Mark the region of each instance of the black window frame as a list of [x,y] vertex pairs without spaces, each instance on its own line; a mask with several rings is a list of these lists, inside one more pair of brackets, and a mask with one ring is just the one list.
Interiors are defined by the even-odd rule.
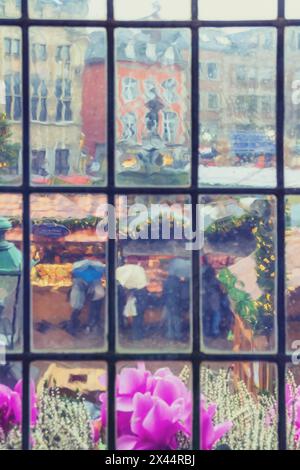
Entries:
[[[13,193],[20,194],[23,198],[24,268],[24,306],[23,353],[7,353],[7,362],[21,361],[23,368],[23,424],[22,445],[25,450],[30,448],[30,430],[29,395],[30,367],[32,362],[41,360],[68,361],[103,361],[107,363],[109,386],[108,449],[115,449],[115,431],[116,427],[114,411],[115,399],[114,395],[116,364],[120,361],[150,360],[165,361],[186,361],[192,363],[193,375],[193,398],[194,402],[193,425],[193,449],[199,448],[200,376],[200,364],[210,362],[262,361],[276,364],[278,371],[278,393],[279,415],[278,429],[279,449],[286,450],[285,379],[286,366],[291,362],[291,355],[286,352],[285,279],[285,197],[290,194],[300,194],[300,188],[285,188],[284,181],[284,35],[286,26],[300,26],[300,20],[289,20],[284,17],[285,0],[278,0],[278,16],[275,20],[233,21],[206,21],[198,19],[198,0],[192,0],[192,19],[188,21],[114,21],[112,0],[107,0],[107,21],[83,20],[50,20],[29,18],[27,1],[22,1],[22,17],[18,19],[0,19],[0,26],[19,26],[22,30],[23,61],[22,66],[23,111],[23,182],[21,187],[0,187],[0,193],[6,194]],[[199,251],[193,251],[193,352],[189,354],[181,353],[121,354],[116,351],[116,320],[113,314],[108,315],[109,330],[108,349],[106,353],[78,353],[74,352],[62,353],[37,353],[31,351],[30,224],[30,195],[36,193],[58,193],[68,194],[78,193],[107,194],[109,204],[113,204],[115,196],[121,194],[186,194],[192,198],[194,220],[199,195],[227,195],[250,194],[275,195],[277,199],[277,316],[278,348],[276,353],[261,353],[247,354],[229,353],[211,354],[200,351],[200,329],[199,294],[200,288]],[[233,187],[229,188],[198,187],[199,111],[199,86],[201,91],[201,84],[199,80],[199,28],[206,27],[218,28],[227,26],[262,26],[277,28],[276,127],[277,161],[277,187],[272,189],[262,188],[245,189]],[[30,176],[30,87],[29,65],[31,54],[29,43],[29,30],[31,26],[46,26],[104,27],[107,32],[108,56],[107,54],[108,72],[107,129],[108,141],[107,145],[108,183],[105,188],[89,187],[31,187]],[[192,176],[191,186],[187,188],[130,188],[115,187],[115,121],[114,30],[118,27],[143,28],[164,28],[177,27],[190,28],[192,32],[192,85],[191,90],[192,118]],[[115,312],[115,240],[110,240],[108,244],[108,290],[109,312]]]

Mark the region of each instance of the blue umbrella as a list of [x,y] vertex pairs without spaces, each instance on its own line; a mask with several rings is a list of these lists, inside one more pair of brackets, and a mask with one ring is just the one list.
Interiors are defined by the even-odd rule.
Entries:
[[103,263],[97,261],[89,260],[85,260],[74,263],[73,267],[72,272],[74,278],[79,278],[83,280],[88,283],[92,283],[93,282],[101,279],[105,273],[106,267]]
[[181,278],[188,279],[191,277],[191,273],[192,267],[191,260],[188,259],[176,258],[170,262],[168,270],[169,274],[170,275],[175,276]]

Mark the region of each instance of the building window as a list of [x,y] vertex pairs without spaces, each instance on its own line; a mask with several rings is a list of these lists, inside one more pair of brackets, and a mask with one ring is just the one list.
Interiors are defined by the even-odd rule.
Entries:
[[178,125],[178,117],[176,113],[174,112],[164,112],[164,126],[163,137],[164,141],[171,144],[176,142],[177,133]]
[[213,111],[218,110],[219,106],[219,97],[217,94],[213,93],[209,93],[208,96],[208,110],[212,110]]
[[32,153],[32,157],[31,170],[32,174],[37,175],[43,176],[47,176],[48,174],[46,167],[46,151],[44,150],[32,150],[31,155]]
[[33,62],[40,61],[46,61],[47,59],[47,46],[46,44],[42,44],[34,43],[36,44],[32,44],[32,60]]
[[57,149],[55,153],[55,175],[59,176],[60,175],[68,176],[70,168],[69,161],[69,150],[67,149]]
[[67,79],[62,79],[60,78],[56,80],[55,91],[55,95],[57,100],[56,111],[56,122],[69,122],[73,120],[73,115],[71,106],[72,98],[72,84],[71,80]]
[[56,61],[59,62],[70,62],[71,58],[71,46],[69,45],[60,45],[62,46],[58,46],[56,50]]
[[19,57],[20,55],[20,50],[21,42],[19,39],[15,39],[9,38],[5,37],[7,38],[4,38],[4,45],[5,55],[10,56],[14,56]]
[[138,96],[138,82],[136,79],[129,77],[124,77],[122,81],[122,95],[125,101],[131,101],[137,98]]
[[48,91],[47,86],[45,80],[40,79],[39,75],[34,75],[31,79],[31,85],[32,89],[31,96],[31,117],[33,121],[46,122],[48,118],[47,103],[48,95]]
[[176,80],[172,78],[165,80],[162,84],[162,86],[164,89],[163,95],[167,102],[172,103],[176,103],[174,102],[178,101],[178,97],[176,92],[177,84]]
[[121,117],[121,120],[123,125],[122,140],[128,141],[135,141],[137,136],[137,121],[135,113],[131,112],[130,112]]
[[208,63],[207,66],[207,76],[209,80],[217,80],[218,76],[218,67],[216,63]]
[[6,106],[6,114],[9,119],[16,121],[20,121],[22,113],[21,88],[21,77],[20,73],[15,73],[13,74],[9,74],[5,76],[5,84]]

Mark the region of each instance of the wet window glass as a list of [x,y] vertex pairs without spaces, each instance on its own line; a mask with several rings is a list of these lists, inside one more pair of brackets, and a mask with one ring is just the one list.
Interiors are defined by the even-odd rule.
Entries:
[[5,363],[2,356],[4,352],[0,350],[0,423],[0,450],[21,450],[22,446],[22,432],[21,428],[22,422],[22,388],[23,384],[22,377],[22,365],[18,362],[11,362]]
[[191,78],[191,35],[188,29],[117,29],[115,38],[116,82],[116,177],[118,186],[188,186],[190,181],[191,139],[191,105],[190,100]]
[[275,131],[276,87],[276,31],[272,28],[201,28],[200,33],[200,113],[199,182],[200,186],[249,187],[273,187],[276,182],[276,135]]
[[30,393],[31,415],[31,442],[33,450],[105,450],[107,445],[107,422],[104,413],[104,399],[107,389],[106,365],[102,363],[90,362],[48,362],[34,362],[31,367],[31,384]]
[[298,121],[300,114],[300,101],[299,97],[300,81],[300,70],[297,65],[300,51],[300,28],[291,27],[286,29],[285,50],[285,135],[285,182],[288,187],[299,187],[300,161],[300,137]]
[[300,5],[298,1],[299,0],[285,0],[285,17],[289,19],[296,19],[300,18]]
[[114,13],[115,19],[120,20],[187,20],[191,18],[191,0],[182,0],[175,2],[172,0],[114,0]]
[[22,168],[22,79],[21,75],[22,63],[22,56],[21,33],[20,29],[16,27],[3,27],[0,28],[0,50],[2,63],[0,73],[0,185],[18,185],[21,183]]
[[192,270],[191,251],[189,251],[189,230],[191,230],[191,220],[189,212],[185,212],[185,207],[190,201],[189,197],[181,196],[176,197],[136,196],[119,196],[117,202],[118,224],[117,271],[116,269],[117,297],[118,345],[120,350],[137,351],[189,351],[191,347],[191,313],[192,309],[191,292],[192,285],[191,280]]
[[200,449],[207,450],[278,450],[278,438],[277,434],[278,424],[277,381],[277,367],[271,363],[253,362],[214,363],[204,363],[201,369],[201,401],[200,418],[201,436]]
[[[176,362],[141,362],[137,364],[133,362],[117,364],[118,371],[116,381],[115,400],[116,404],[117,450],[188,450],[192,448],[192,419],[193,415],[192,394],[192,368],[190,363]],[[124,402],[128,404],[127,408],[124,412]]]
[[276,205],[274,197],[253,196],[203,196],[200,201],[201,222],[204,242],[201,252],[201,266],[200,275],[202,280],[201,295],[201,306],[202,344],[205,349],[223,352],[229,351],[238,352],[254,352],[273,351],[276,347]]
[[22,223],[22,196],[15,194],[0,194],[0,356],[2,347],[7,351],[20,351],[22,344],[23,298],[23,272],[22,268],[23,264],[22,246],[23,242]]
[[[198,0],[199,10],[199,17],[203,20],[216,20],[220,21],[225,20],[251,20],[274,19],[277,15],[277,0],[265,0],[262,2],[259,0],[253,0],[250,2],[247,0]],[[289,0],[295,3],[298,0]]]
[[288,196],[286,200],[286,236],[285,241],[286,247],[286,305],[287,337],[287,347],[289,351],[297,349],[297,340],[299,340],[300,326],[299,308],[300,282],[299,276],[300,268],[300,262],[298,254],[298,243],[300,243],[300,196]]
[[102,20],[106,19],[106,0],[78,0],[74,1],[66,0],[29,0],[29,13],[32,18],[45,19],[70,19],[93,20]]
[[104,216],[106,197],[101,195],[68,195],[56,194],[52,195],[36,194],[31,197],[31,252],[32,264],[31,275],[32,297],[33,345],[34,349],[51,351],[56,350],[104,350],[106,343],[106,239],[97,233],[97,226]]
[[19,18],[21,15],[21,0],[0,0],[0,19],[3,18]]
[[31,180],[34,185],[72,186],[103,186],[106,181],[106,101],[107,97],[106,62],[106,32],[102,29],[80,28],[39,28],[30,28],[30,110],[31,132]]

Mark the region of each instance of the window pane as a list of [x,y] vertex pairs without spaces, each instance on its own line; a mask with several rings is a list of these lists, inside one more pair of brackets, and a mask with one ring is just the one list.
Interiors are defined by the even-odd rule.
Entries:
[[300,88],[300,67],[297,66],[300,55],[300,28],[294,27],[290,28],[286,28],[285,43],[285,130],[285,182],[288,187],[299,187],[300,163],[300,128],[298,123],[300,115],[300,96],[299,92]]
[[31,113],[31,177],[33,185],[78,186],[103,186],[106,181],[106,108],[107,86],[106,71],[106,32],[102,29],[80,28],[30,28],[31,54],[30,79]]
[[[117,450],[187,450],[192,448],[192,419],[193,415],[192,404],[192,368],[190,363],[174,362],[151,362],[143,363],[119,363],[116,384],[116,413],[117,435]],[[128,411],[124,411],[124,402],[128,404]]]
[[106,19],[106,8],[107,0],[78,0],[74,1],[70,0],[29,0],[29,7],[30,17],[34,18],[49,19],[65,19],[98,20],[102,20]]
[[275,133],[276,85],[276,33],[274,28],[202,28],[200,32],[200,160],[199,182],[201,186],[220,186],[265,187],[274,186],[276,182],[276,137]]
[[31,239],[32,265],[31,279],[32,291],[33,345],[36,350],[60,351],[71,350],[103,350],[106,346],[106,239],[100,237],[97,231],[97,224],[103,217],[103,212],[107,197],[100,195],[95,196],[79,194],[75,195],[48,195],[36,194],[31,197],[31,209],[32,231]]
[[236,362],[234,363],[204,363],[201,369],[201,402],[200,419],[202,432],[201,437],[201,450],[278,450],[277,381],[277,370],[274,364],[259,362]]
[[32,445],[34,450],[104,450],[106,446],[106,421],[101,420],[102,410],[102,397],[107,389],[106,368],[105,363],[87,362],[60,362],[56,363],[44,362],[34,362],[31,368],[32,388],[31,396],[32,416]]
[[21,48],[21,36],[20,29],[16,27],[0,27],[0,48],[2,45],[2,62],[0,70],[0,185],[17,185],[21,184],[22,164],[22,86],[21,71],[22,67]]
[[117,185],[122,186],[188,186],[190,179],[191,123],[190,100],[191,75],[190,70],[191,60],[190,31],[185,29],[118,29],[116,35],[116,157]]
[[5,356],[1,357],[4,353],[0,347],[0,419],[0,450],[21,450],[22,446],[21,422],[22,418],[22,404],[21,400],[22,394],[22,368],[21,363],[3,362]]
[[182,0],[178,2],[174,2],[174,0],[114,0],[114,15],[117,20],[187,20],[191,18],[191,0]]
[[201,295],[202,341],[203,347],[209,350],[224,352],[229,351],[238,352],[271,351],[275,350],[276,306],[275,284],[276,276],[276,203],[274,197],[251,196],[208,196],[201,198],[200,211],[204,241],[201,257],[201,270],[202,288]]
[[0,194],[0,350],[2,345],[8,351],[20,351],[22,344],[23,293],[22,264],[22,246],[23,242],[22,223],[22,196],[14,194]]
[[247,0],[198,0],[199,8],[199,17],[203,20],[218,20],[222,21],[229,20],[249,20],[274,19],[277,15],[277,0],[265,0],[262,2],[259,0],[253,0],[250,2]]
[[300,336],[299,298],[300,294],[300,280],[299,276],[300,270],[300,263],[298,245],[300,242],[300,234],[299,230],[300,224],[300,196],[289,196],[286,201],[286,283],[287,335],[287,348],[290,351],[295,349],[295,342],[299,340]]
[[296,19],[300,18],[300,5],[298,1],[299,0],[285,0],[285,17],[289,19]]
[[119,234],[116,278],[117,282],[118,330],[118,346],[121,351],[150,351],[154,352],[169,351],[191,351],[191,272],[192,268],[191,253],[188,249],[187,230],[191,228],[191,221],[190,214],[185,216],[184,208],[190,201],[189,197],[181,196],[175,197],[135,196],[120,196],[117,200],[117,209],[119,216]]
[[21,0],[0,0],[0,19],[3,18],[19,18],[21,15]]
[[[286,409],[287,431],[287,446],[288,450],[300,450],[299,427],[299,420],[298,418],[300,410],[300,403],[299,399],[300,395],[300,383],[299,368],[297,364],[287,366],[286,381]],[[299,353],[298,356],[299,359]]]

